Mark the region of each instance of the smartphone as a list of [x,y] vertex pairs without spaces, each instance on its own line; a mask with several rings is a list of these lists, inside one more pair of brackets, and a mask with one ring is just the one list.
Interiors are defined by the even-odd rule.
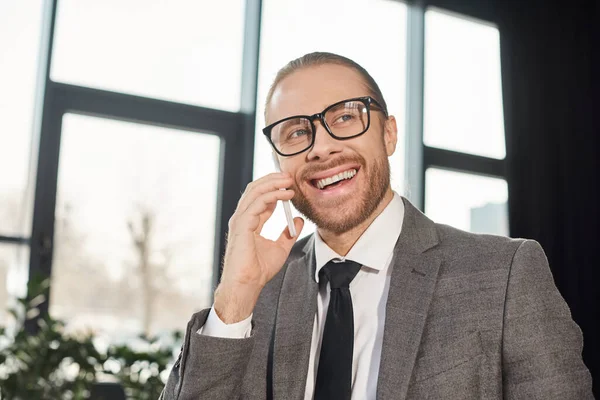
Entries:
[[[291,237],[296,237],[297,233],[296,232],[294,223],[291,211],[291,208],[289,200],[284,200],[286,201],[282,201],[285,215],[287,220],[288,228]],[[274,164],[277,172],[281,172],[281,167],[277,156],[273,151],[272,155]],[[286,190],[285,188],[280,190]]]

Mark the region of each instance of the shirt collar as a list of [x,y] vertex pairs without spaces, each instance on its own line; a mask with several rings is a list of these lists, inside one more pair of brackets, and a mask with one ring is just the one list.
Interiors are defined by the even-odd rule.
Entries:
[[315,278],[316,282],[319,282],[319,270],[332,260],[337,261],[351,260],[369,268],[381,271],[387,267],[387,263],[401,232],[404,216],[404,204],[402,198],[394,191],[394,196],[390,202],[377,218],[375,219],[350,250],[346,257],[342,257],[329,247],[323,240],[317,232],[315,232],[315,257],[316,261]]

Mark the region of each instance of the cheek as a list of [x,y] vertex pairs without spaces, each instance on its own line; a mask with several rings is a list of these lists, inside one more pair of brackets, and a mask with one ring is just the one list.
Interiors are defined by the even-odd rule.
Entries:
[[378,132],[372,136],[372,144],[371,142],[372,149],[372,153],[377,157],[387,157],[394,153],[395,147],[395,142],[384,132]]
[[286,172],[295,175],[296,170],[298,169],[296,164],[297,164],[293,158],[287,157],[279,157],[279,161],[281,168],[282,172]]
[[369,164],[378,159],[387,156],[387,144],[385,141],[382,133],[378,131],[373,131],[371,135],[365,135],[360,139],[366,139],[359,142],[353,149],[353,151],[364,158],[367,164]]
[[299,184],[300,182],[300,175],[301,163],[291,159],[281,159],[280,162],[282,172],[285,172],[290,173],[294,180],[295,184]]

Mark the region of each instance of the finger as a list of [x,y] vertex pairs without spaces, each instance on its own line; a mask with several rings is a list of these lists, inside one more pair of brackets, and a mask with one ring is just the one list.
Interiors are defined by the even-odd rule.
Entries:
[[259,181],[251,182],[247,187],[238,204],[238,209],[243,212],[255,201],[258,196],[270,192],[282,189],[287,189],[292,185],[293,181],[290,176],[280,176],[276,177],[270,177],[270,179],[266,179]]
[[294,217],[294,224],[296,231],[297,235],[294,237],[292,237],[287,226],[284,229],[280,236],[276,241],[286,252],[288,255],[296,241],[297,241],[304,225],[304,220],[300,217]]
[[254,203],[259,196],[266,193],[290,187],[293,182],[292,178],[288,175],[276,174],[271,174],[250,183],[247,187],[238,204],[237,210],[243,212]]
[[247,224],[248,228],[255,232],[260,224],[260,215],[267,210],[269,206],[276,205],[276,202],[280,200],[290,200],[294,195],[294,191],[290,190],[276,190],[276,191],[265,193],[260,196],[250,205],[246,211],[240,214],[239,220],[241,224]]
[[277,205],[276,201],[275,203],[269,204],[267,208],[264,212],[259,215],[259,223],[256,232],[260,234],[261,233],[265,223],[271,217],[274,212]]

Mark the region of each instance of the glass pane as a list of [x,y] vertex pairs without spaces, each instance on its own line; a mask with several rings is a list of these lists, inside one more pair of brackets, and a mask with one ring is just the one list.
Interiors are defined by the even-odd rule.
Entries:
[[154,334],[182,328],[192,313],[211,304],[214,238],[219,168],[220,140],[217,136],[71,114],[66,114],[63,119],[55,228],[55,244],[50,311],[53,316],[67,320],[69,329],[91,328],[115,341],[121,341],[142,332]]
[[34,113],[34,100],[36,92],[36,79],[42,20],[42,10],[43,2],[31,0],[22,1],[0,1],[0,120],[2,124],[0,131],[0,192],[0,235],[13,236],[29,236],[31,227],[31,192],[29,182],[29,173]]
[[487,233],[507,236],[509,234],[507,205],[508,197],[508,188],[505,180],[432,168],[426,170],[426,189],[425,210],[427,215],[436,222],[450,225],[463,230],[479,233]]
[[[385,0],[351,0],[343,2],[343,8],[337,0],[311,0],[292,2],[273,0],[263,0],[263,13],[258,90],[257,124],[255,146],[254,177],[258,178],[274,171],[270,147],[261,130],[264,126],[264,101],[273,79],[280,68],[293,59],[313,51],[328,51],[348,57],[362,65],[374,78],[383,92],[391,115],[396,116],[399,132],[396,153],[390,158],[393,188],[400,194],[405,193],[404,182],[404,126],[406,39],[406,5],[400,2]],[[265,225],[262,233],[269,238],[277,238],[286,224],[282,208],[279,204],[274,215]],[[344,32],[356,32],[358,27],[369,34],[352,34],[352,40],[347,40]],[[303,230],[303,236],[313,232],[315,226],[309,223]],[[293,215],[299,215],[295,210]]]
[[240,100],[244,19],[244,0],[197,1],[193,0],[164,1],[158,0],[110,0],[96,1],[60,0],[58,5],[54,53],[51,74],[52,80],[114,91],[235,111],[239,110]]
[[23,297],[26,295],[29,266],[29,246],[0,243],[0,327],[12,327],[15,321],[7,311],[15,306],[15,297]]
[[501,85],[501,75],[499,37],[498,28],[489,25],[449,15],[445,13],[429,10],[425,16],[425,58],[424,141],[425,145],[500,159],[505,158],[504,124]]

